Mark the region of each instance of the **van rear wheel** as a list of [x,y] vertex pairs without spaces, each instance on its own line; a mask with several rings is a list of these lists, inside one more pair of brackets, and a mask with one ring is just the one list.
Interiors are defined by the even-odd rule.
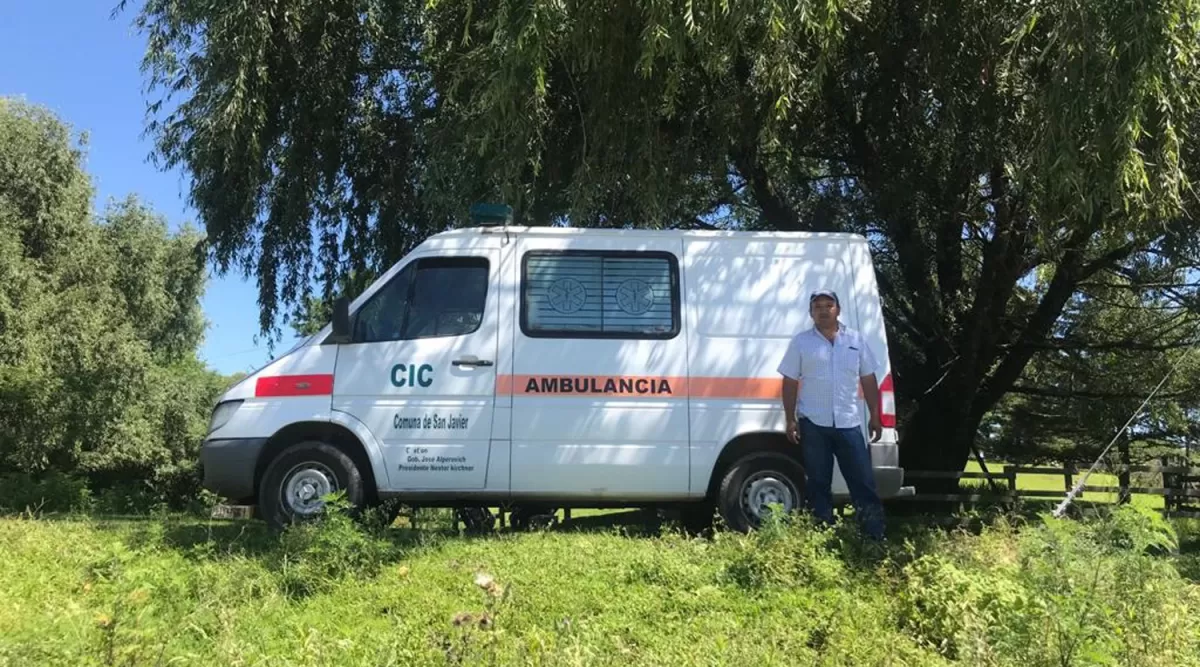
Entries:
[[559,508],[537,505],[522,505],[511,508],[509,516],[509,523],[513,531],[526,531],[552,528],[558,524],[557,512]]
[[495,529],[497,517],[486,507],[465,507],[457,509],[457,518],[462,522],[467,533],[472,534],[481,534],[491,532]]
[[803,502],[805,474],[802,466],[792,458],[776,452],[759,452],[744,456],[728,468],[720,484],[717,502],[721,517],[728,527],[739,532],[745,532],[760,527],[772,510],[772,505],[779,505],[782,512],[786,514],[800,509]]
[[263,517],[271,527],[278,529],[295,522],[311,520],[320,516],[324,510],[323,496],[344,490],[346,500],[356,509],[361,507],[365,498],[365,486],[361,472],[349,455],[334,446],[318,441],[306,441],[289,446],[268,465],[259,486],[259,506]]

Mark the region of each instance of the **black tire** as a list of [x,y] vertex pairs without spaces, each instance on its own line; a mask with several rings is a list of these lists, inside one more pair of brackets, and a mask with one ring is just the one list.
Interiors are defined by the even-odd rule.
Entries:
[[714,504],[708,501],[688,504],[679,509],[680,524],[685,534],[690,535],[707,535],[713,527],[714,513]]
[[[306,441],[289,446],[271,461],[264,473],[259,486],[259,508],[264,519],[273,529],[279,529],[296,522],[318,518],[324,510],[319,496],[326,491],[344,491],[346,500],[357,510],[363,507],[366,496],[366,485],[358,466],[349,455],[334,446],[318,441]],[[317,494],[305,500],[298,495],[289,502],[283,497],[292,481],[301,486],[307,481],[310,488],[292,488],[293,492]]]
[[742,499],[756,482],[762,482],[759,495],[769,497],[773,493],[781,497],[787,495],[787,501],[783,502],[785,511],[797,511],[803,506],[805,475],[802,465],[793,458],[774,452],[759,452],[746,455],[736,461],[726,470],[719,487],[717,500],[718,510],[723,521],[730,529],[740,532],[747,532],[761,526],[762,513],[751,512]]

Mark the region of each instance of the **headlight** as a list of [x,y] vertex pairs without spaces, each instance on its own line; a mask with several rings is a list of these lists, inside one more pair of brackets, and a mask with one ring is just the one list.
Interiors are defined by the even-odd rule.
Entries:
[[242,400],[233,400],[220,403],[214,409],[210,420],[209,433],[216,431],[227,423],[243,402]]

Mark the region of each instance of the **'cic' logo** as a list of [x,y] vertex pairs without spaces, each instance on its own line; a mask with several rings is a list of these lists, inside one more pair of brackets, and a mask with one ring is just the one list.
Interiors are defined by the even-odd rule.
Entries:
[[415,365],[417,364],[397,364],[391,369],[391,384],[396,387],[429,387],[433,381],[432,373],[434,368],[428,364]]

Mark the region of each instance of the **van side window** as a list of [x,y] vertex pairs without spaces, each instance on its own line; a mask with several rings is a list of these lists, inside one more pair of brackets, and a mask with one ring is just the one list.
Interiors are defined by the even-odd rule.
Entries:
[[644,339],[668,339],[677,336],[680,326],[678,263],[671,253],[644,251],[531,251],[523,257],[520,325],[524,334],[531,337]]
[[476,257],[447,257],[443,258],[421,258],[407,266],[364,305],[355,318],[355,342],[373,342],[467,335],[477,330],[482,321],[488,288],[489,263],[487,259]]

